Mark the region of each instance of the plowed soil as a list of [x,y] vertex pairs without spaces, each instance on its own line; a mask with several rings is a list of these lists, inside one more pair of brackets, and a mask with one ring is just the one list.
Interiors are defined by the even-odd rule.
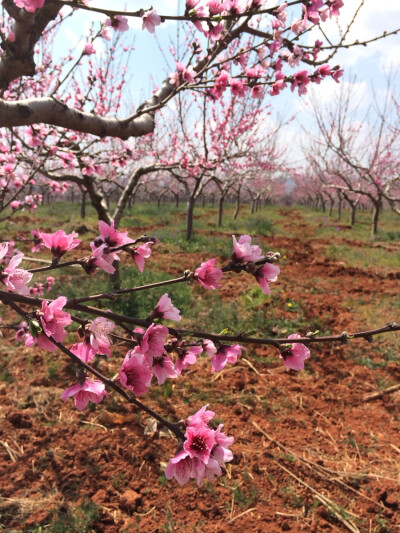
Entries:
[[[142,399],[172,421],[183,419],[207,403],[225,425],[224,432],[235,437],[233,463],[229,464],[225,476],[198,488],[192,481],[182,488],[174,481],[166,481],[162,471],[175,450],[175,440],[111,394],[110,400],[80,413],[60,400],[61,392],[73,382],[74,367],[59,355],[14,345],[13,334],[5,332],[0,349],[3,363],[0,386],[0,521],[4,531],[107,532],[282,532],[400,532],[400,391],[382,393],[388,387],[400,383],[399,343],[395,332],[379,338],[372,345],[364,341],[342,344],[314,346],[304,372],[286,372],[277,357],[274,363],[261,359],[276,355],[267,347],[250,347],[238,363],[211,377],[209,363],[205,358],[173,385],[171,395],[156,388]],[[280,278],[270,289],[280,292],[288,302],[301,301],[307,319],[319,318],[332,333],[353,332],[384,325],[389,319],[400,322],[399,307],[391,306],[399,297],[399,274],[378,268],[357,269],[324,254],[329,241],[312,237],[313,230],[294,211],[291,219],[286,211],[287,227],[297,228],[297,236],[258,238],[269,250],[288,250]],[[249,286],[248,278],[231,276],[220,290],[224,299],[233,301]],[[375,314],[362,311],[374,304],[377,292],[384,295],[385,305],[377,303]],[[101,360],[98,367],[107,374],[115,368],[112,361]],[[199,265],[199,254],[185,255],[185,262]],[[151,259],[161,265],[169,259],[155,253]],[[282,316],[292,316],[288,307],[282,306]],[[360,242],[347,240],[346,244],[361,246]],[[356,302],[364,302],[358,313]],[[376,390],[382,395],[370,397]]]

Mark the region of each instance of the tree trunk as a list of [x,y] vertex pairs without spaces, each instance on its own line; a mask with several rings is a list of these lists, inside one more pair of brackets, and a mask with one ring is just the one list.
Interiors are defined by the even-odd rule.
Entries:
[[179,202],[180,200],[179,195],[178,193],[175,197],[175,207],[178,208],[179,206]]
[[255,200],[252,200],[251,213],[253,215],[255,211]]
[[86,199],[87,193],[86,191],[82,191],[81,204],[80,213],[81,219],[85,219],[86,215]]
[[357,204],[353,203],[355,204],[351,204],[351,218],[350,223],[351,227],[353,227],[355,223],[356,217],[356,212]]
[[381,209],[382,206],[380,201],[376,201],[378,202],[374,202],[373,207],[372,225],[371,228],[371,238],[375,238],[377,232],[378,226],[379,217]]
[[186,225],[186,240],[188,241],[192,237],[193,229],[193,218],[195,202],[195,198],[192,195],[188,200],[187,204]]
[[239,185],[236,197],[236,208],[233,217],[234,220],[236,220],[239,213],[240,207],[240,194],[241,188]]
[[339,196],[338,201],[338,221],[342,220],[341,219],[342,211],[342,198],[343,197]]
[[218,227],[220,227],[222,226],[223,210],[224,199],[224,195],[221,195],[219,199],[218,206]]
[[332,216],[333,211],[334,201],[332,198],[330,201],[329,214],[329,216]]

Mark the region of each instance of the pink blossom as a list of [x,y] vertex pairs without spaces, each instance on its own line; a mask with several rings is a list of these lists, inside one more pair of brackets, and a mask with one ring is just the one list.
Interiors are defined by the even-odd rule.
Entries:
[[127,352],[123,363],[119,371],[119,380],[124,387],[132,391],[137,396],[145,393],[150,385],[152,377],[151,372],[143,354],[140,352],[138,346]]
[[100,236],[94,242],[95,247],[98,247],[104,244],[111,248],[116,247],[127,244],[133,243],[132,239],[128,237],[128,232],[121,232],[115,229],[114,225],[114,221],[112,220],[110,225],[103,221],[99,221],[99,226]]
[[101,37],[106,40],[109,41],[111,40],[111,34],[108,28],[109,27],[104,26],[101,28],[100,35]]
[[160,299],[157,305],[154,309],[152,313],[154,318],[162,318],[177,321],[181,320],[180,312],[177,308],[173,306],[172,302],[167,293],[160,298]]
[[65,390],[61,396],[62,401],[66,401],[69,397],[74,396],[74,401],[75,407],[79,410],[84,410],[87,406],[89,401],[97,404],[103,400],[104,396],[108,396],[104,383],[97,380],[91,380],[86,378],[83,384],[78,383]]
[[171,458],[166,468],[165,472],[166,478],[170,480],[174,478],[178,481],[179,485],[183,486],[185,484],[193,477],[193,460],[186,451],[182,449],[175,457]]
[[189,67],[185,68],[182,74],[183,80],[186,82],[190,83],[194,83],[197,73],[192,66],[187,66]]
[[30,332],[27,338],[25,345],[29,347],[34,345],[37,342],[40,347],[48,351],[53,351],[57,350],[57,346],[47,338],[50,336],[56,341],[62,343],[66,335],[65,327],[73,322],[69,313],[62,311],[67,302],[67,297],[61,296],[49,304],[47,301],[42,301],[42,306],[41,311],[36,312],[36,317],[29,322]]
[[190,10],[194,8],[200,1],[201,0],[186,0],[186,9]]
[[91,55],[96,53],[96,51],[94,47],[93,43],[87,42],[89,43],[85,43],[84,48],[84,49],[83,53],[86,55]]
[[234,251],[232,256],[232,260],[236,262],[251,261],[256,261],[262,259],[263,257],[262,251],[260,247],[256,245],[251,245],[251,237],[248,235],[244,235],[240,236],[239,241],[237,241],[235,235],[232,235],[233,241],[233,245]]
[[152,366],[154,358],[162,357],[164,350],[165,340],[169,332],[167,327],[162,325],[157,325],[153,323],[149,327],[144,334],[140,342],[140,350],[144,355],[147,362],[149,366]]
[[222,345],[217,348],[217,352],[211,358],[212,369],[212,373],[215,373],[215,371],[221,371],[225,367],[228,362],[232,364],[236,363],[237,359],[241,354],[244,349],[241,345],[235,344],[237,345]]
[[307,19],[305,16],[305,18],[292,22],[291,26],[291,30],[297,35],[307,29],[309,24]]
[[186,426],[185,441],[176,454],[169,462],[165,472],[167,479],[175,478],[180,485],[184,485],[191,478],[196,479],[198,486],[202,485],[204,479],[212,479],[216,476],[222,476],[222,471],[221,466],[233,459],[233,455],[229,448],[233,443],[234,439],[225,435],[221,430],[223,426],[219,425],[218,429],[214,431],[208,424],[215,415],[214,412],[206,410],[207,405],[198,411],[195,415],[188,417],[185,422]]
[[127,31],[129,28],[128,22],[127,18],[121,15],[117,15],[107,19],[105,22],[105,26],[111,27],[115,30],[117,30],[123,32]]
[[172,85],[179,85],[180,83],[180,77],[179,72],[173,71],[175,72],[170,73],[169,76],[169,83]]
[[230,82],[230,86],[232,95],[235,96],[243,97],[245,96],[248,89],[248,88],[241,80],[237,79],[231,79]]
[[92,250],[94,249],[93,253],[87,258],[82,262],[82,267],[84,268],[85,272],[91,275],[95,274],[97,271],[97,267],[105,271],[110,274],[112,274],[115,272],[115,268],[111,265],[114,260],[114,254],[106,254],[105,251],[109,247],[105,244],[103,244],[99,247],[97,249],[92,242],[91,244]]
[[193,415],[189,416],[185,421],[187,425],[193,427],[201,425],[208,425],[211,420],[215,417],[215,412],[210,410],[206,410],[209,404],[207,404],[198,411]]
[[203,350],[201,346],[191,346],[188,350],[184,349],[178,349],[178,357],[175,366],[178,375],[180,375],[182,371],[187,369],[190,365],[194,364],[197,360],[197,355],[199,355]]
[[211,481],[216,477],[222,476],[222,470],[220,466],[216,460],[212,457],[210,457],[207,464],[203,463],[203,462],[196,458],[193,459],[193,468],[192,466],[193,477],[196,479],[198,487],[201,487],[205,478]]
[[60,258],[68,251],[76,247],[80,244],[81,240],[75,238],[79,235],[73,231],[71,234],[66,234],[64,230],[59,230],[54,233],[50,234],[45,233],[41,233],[41,237],[43,240],[45,247],[49,248],[54,258]]
[[284,79],[278,79],[271,87],[269,93],[271,96],[278,95],[280,92],[281,91],[286,88],[287,85]]
[[0,260],[4,259],[4,263],[7,265],[12,256],[13,250],[13,249],[15,245],[14,241],[10,241],[6,242],[1,242],[0,245]]
[[343,69],[338,69],[340,70],[335,70],[332,74],[332,78],[338,83],[340,83],[339,78],[343,76]]
[[51,290],[53,283],[54,285],[55,280],[56,279],[52,276],[48,276],[46,281],[47,283],[47,290],[48,292]]
[[71,352],[78,357],[83,361],[86,363],[90,362],[95,356],[96,352],[91,345],[86,342],[86,340],[83,340],[85,341],[79,343],[75,343],[70,349]]
[[292,93],[297,86],[299,95],[306,94],[307,90],[306,86],[310,83],[310,79],[307,71],[305,70],[301,70],[294,74],[293,79],[291,86]]
[[142,18],[142,30],[146,29],[151,33],[155,33],[155,27],[160,25],[161,23],[161,19],[159,15],[157,14],[156,10],[153,9],[147,12],[146,12]]
[[232,14],[240,14],[244,12],[247,9],[248,5],[248,0],[228,0],[227,10],[228,8]]
[[90,335],[90,344],[97,354],[104,354],[111,355],[110,348],[111,342],[108,336],[115,327],[115,323],[109,320],[104,317],[96,317],[91,323],[89,327]]
[[25,8],[26,11],[30,12],[34,12],[38,9],[42,7],[43,7],[45,0],[14,0],[15,5],[20,8]]
[[[293,343],[293,344],[281,347],[286,348],[280,356],[286,369],[300,370],[304,369],[304,360],[310,357],[310,351],[304,344],[298,343]],[[297,339],[302,337],[298,334],[293,334],[289,336],[288,335],[288,339]]]
[[224,25],[222,22],[210,27],[209,30],[209,37],[211,41],[216,41],[222,38],[224,29]]
[[11,200],[10,205],[11,209],[17,209],[23,206],[23,202],[16,200],[12,201]]
[[222,88],[224,91],[228,85],[229,81],[229,75],[227,71],[226,70],[222,70],[217,78],[215,82],[215,86],[218,87]]
[[221,2],[221,0],[208,0],[207,5],[211,16],[212,15],[216,15],[222,13],[226,8],[226,6],[227,2]]
[[270,294],[271,292],[268,284],[276,281],[278,276],[280,272],[280,268],[276,265],[271,264],[266,262],[261,268],[257,269],[255,276],[264,294]]
[[31,233],[33,237],[33,241],[34,245],[31,250],[33,252],[39,252],[43,247],[44,249],[45,245],[41,235],[41,232],[38,230],[31,230]]
[[342,8],[344,4],[343,0],[334,0],[333,2],[329,2],[329,13],[330,17],[337,16],[339,16],[340,12],[339,13],[340,8]]
[[19,329],[16,331],[15,338],[18,342],[25,342],[26,339],[28,334],[28,325],[26,321],[22,321],[19,325]]
[[213,457],[217,460],[220,465],[224,463],[229,462],[233,459],[233,455],[231,451],[227,448],[232,445],[234,441],[234,437],[228,437],[220,431],[223,427],[223,424],[220,424],[214,434],[214,437],[217,444],[213,451]]
[[152,250],[152,246],[156,243],[152,242],[146,242],[137,247],[131,248],[128,251],[132,256],[140,272],[144,272],[145,263],[145,259],[148,259],[150,257]]
[[264,90],[263,86],[259,85],[254,85],[251,90],[251,94],[252,98],[260,99],[261,100],[264,96]]
[[157,378],[159,385],[163,384],[167,378],[175,378],[179,376],[172,361],[169,357],[164,355],[165,356],[158,357],[153,359],[153,366],[152,368],[153,372]]
[[204,288],[209,289],[215,289],[221,286],[220,285],[219,282],[223,275],[222,270],[214,267],[217,259],[213,258],[206,262],[203,262],[199,268],[195,272],[195,277]]
[[[16,292],[17,294],[28,295],[29,293],[29,289],[27,285],[33,277],[33,274],[21,268],[17,268],[25,255],[21,253],[18,253],[10,259],[9,263],[1,272],[0,268],[0,280],[7,287],[10,292]],[[1,256],[0,254],[0,259],[3,257],[4,247]],[[6,253],[8,248],[8,243],[4,243],[7,244]]]
[[201,460],[202,462],[207,463],[210,457],[211,452],[215,444],[214,430],[204,424],[203,426],[188,426],[185,435],[186,440],[183,445],[183,449],[188,453],[191,458],[195,457]]
[[15,42],[16,37],[14,32],[13,31],[9,31],[7,35],[7,39],[8,41],[13,43],[14,42]]
[[249,68],[246,69],[246,76],[249,78],[255,78],[257,79],[262,77],[266,74],[265,69],[263,69],[260,65],[256,65],[256,66]]
[[203,342],[202,347],[203,345],[203,350],[206,352],[209,357],[211,357],[216,354],[217,350],[216,346],[215,345],[211,340],[207,339],[206,338]]

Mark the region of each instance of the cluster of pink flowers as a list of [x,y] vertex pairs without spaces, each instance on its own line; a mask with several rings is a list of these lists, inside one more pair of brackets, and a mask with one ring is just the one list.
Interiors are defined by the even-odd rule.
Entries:
[[133,243],[133,240],[129,238],[127,232],[120,232],[115,229],[114,222],[112,220],[110,225],[103,221],[99,221],[99,226],[100,236],[90,243],[92,254],[87,260],[84,266],[86,272],[90,274],[94,274],[98,268],[99,268],[111,274],[115,272],[115,268],[112,266],[112,262],[120,260],[119,253],[121,251],[111,251],[110,249],[121,246],[126,244]]
[[223,426],[221,423],[216,430],[212,429],[208,423],[214,418],[215,413],[207,410],[207,405],[202,408],[194,415],[186,419],[184,423],[185,431],[185,440],[174,457],[169,462],[166,468],[165,473],[167,479],[175,478],[181,486],[187,483],[191,478],[196,480],[199,488],[205,479],[211,480],[222,475],[225,464],[233,459],[233,455],[229,447],[234,443],[234,438],[226,436],[222,431]]
[[[132,340],[136,343],[135,347],[127,352],[118,372],[118,379],[121,385],[136,396],[142,395],[148,391],[154,375],[160,385],[168,378],[175,379],[191,366],[203,352],[209,356],[212,373],[221,371],[229,364],[235,364],[245,348],[239,344],[225,344],[219,340],[202,339],[191,345],[181,338],[171,338],[169,328],[153,320],[181,320],[180,311],[173,304],[168,294],[164,294],[147,318],[151,323],[147,329],[137,328],[132,332]],[[181,423],[185,436],[175,456],[170,459],[165,471],[167,479],[175,478],[181,486],[194,478],[200,487],[205,479],[211,480],[222,475],[225,464],[234,458],[229,448],[235,440],[222,432],[223,424],[214,429],[209,424],[216,414],[204,407]],[[54,351],[58,348],[53,342],[63,342],[66,336],[66,327],[72,323],[71,315],[63,310],[67,302],[67,297],[61,296],[50,302],[42,300],[41,309],[31,314],[20,325],[15,337],[29,347],[38,344],[43,350]],[[119,259],[119,253],[124,249],[132,255],[140,271],[143,271],[145,259],[149,257],[154,240],[136,246],[126,233],[116,230],[113,222],[109,225],[104,222],[99,222],[100,236],[91,243],[92,255],[87,259],[86,269],[99,267],[109,272],[113,271],[112,262]],[[260,246],[252,244],[250,235],[241,235],[238,240],[233,234],[233,251],[228,270],[246,271],[254,275],[265,295],[270,293],[269,284],[277,279],[279,268],[273,262],[277,259],[271,251],[264,255]],[[77,330],[82,340],[71,347],[71,352],[87,365],[97,355],[111,356],[111,337],[116,324],[104,317],[98,317]],[[0,243],[0,279],[10,291],[34,295],[42,294],[45,288],[50,289],[55,279],[50,276],[45,284],[35,283],[30,289],[26,286],[33,274],[17,268],[24,255],[20,253],[13,255],[13,243]],[[103,382],[88,377],[85,369],[78,370],[78,382],[65,390],[61,397],[64,402],[73,397],[75,407],[79,410],[85,409],[89,402],[99,403],[108,395]],[[80,243],[76,233],[66,234],[62,229],[50,235],[33,229],[34,245],[32,251],[37,251],[44,247],[49,248],[56,260]],[[188,277],[188,281],[197,280],[205,289],[217,289],[224,271],[216,267],[216,258],[204,262]],[[304,368],[304,362],[311,354],[305,344],[293,342],[282,346],[280,356],[286,369],[300,370]],[[295,341],[302,337],[294,333],[287,338]]]
[[[119,254],[122,250],[114,250],[112,249],[135,243],[132,239],[128,237],[128,233],[116,231],[113,220],[109,225],[103,221],[99,221],[100,236],[94,241],[90,243],[92,254],[83,265],[87,273],[94,274],[98,267],[111,274],[115,272],[112,262],[120,260]],[[149,258],[152,251],[152,246],[158,241],[155,239],[139,245],[126,247],[126,252],[132,256],[140,272],[144,272],[145,260]]]
[[186,67],[182,62],[176,62],[176,71],[169,74],[169,82],[173,85],[180,85],[185,82],[189,83],[193,83],[197,74],[195,70],[190,65]]
[[20,8],[25,8],[26,11],[30,12],[34,12],[39,8],[43,7],[45,0],[14,0],[15,5]]
[[10,208],[14,211],[19,210],[23,210],[27,207],[28,207],[30,212],[31,212],[38,207],[36,206],[42,202],[42,195],[40,194],[37,194],[33,195],[26,195],[23,200],[14,200],[10,202]]
[[42,306],[40,311],[35,312],[33,317],[28,320],[28,324],[30,331],[25,340],[25,345],[29,347],[37,344],[43,349],[51,352],[57,350],[57,346],[47,337],[51,337],[58,342],[63,342],[66,335],[65,327],[72,323],[72,319],[69,313],[62,310],[67,302],[67,297],[61,296],[49,303],[46,301],[42,301]]
[[33,274],[21,268],[18,268],[24,256],[23,252],[12,255],[13,244],[10,247],[10,243],[6,242],[0,244],[0,281],[7,287],[8,291],[24,295],[29,295],[29,289],[27,285],[32,278]]
[[35,282],[29,289],[29,294],[32,296],[39,296],[43,295],[45,290],[50,291],[56,279],[52,276],[48,276],[46,282],[44,283]]
[[110,356],[111,354],[110,348],[111,342],[109,335],[116,325],[111,321],[103,317],[97,317],[89,324],[83,328],[79,328],[78,332],[83,339],[80,343],[75,343],[71,348],[71,352],[78,356],[82,360],[86,363],[90,362],[94,358],[96,354]]
[[[234,264],[248,262],[253,263],[262,260],[270,255],[272,260],[273,254],[268,253],[264,256],[260,247],[256,245],[251,245],[251,237],[248,235],[241,235],[238,242],[234,234],[233,237],[233,245],[234,251],[232,255],[231,260]],[[279,267],[269,262],[264,262],[266,263],[254,271],[254,275],[264,294],[270,294],[269,283],[276,281],[280,271]]]

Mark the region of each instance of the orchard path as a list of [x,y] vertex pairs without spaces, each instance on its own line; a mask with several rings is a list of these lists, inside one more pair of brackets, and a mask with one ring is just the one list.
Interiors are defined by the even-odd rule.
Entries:
[[[250,348],[238,363],[211,377],[209,363],[205,358],[170,389],[155,389],[146,398],[151,405],[176,421],[209,402],[228,435],[235,435],[234,460],[224,477],[199,489],[190,483],[181,489],[175,482],[166,482],[161,472],[174,450],[174,442],[156,428],[146,427],[146,419],[135,414],[113,397],[107,403],[81,413],[60,401],[60,394],[73,378],[74,368],[59,356],[21,347],[16,349],[11,338],[5,338],[1,347],[2,377],[0,384],[0,466],[1,522],[6,531],[38,531],[38,525],[52,524],[49,531],[144,532],[256,532],[303,531],[311,533],[349,531],[365,533],[399,531],[400,429],[399,409],[400,391],[364,402],[366,394],[400,382],[400,367],[396,361],[400,342],[390,335],[372,344],[316,345],[303,373],[286,372],[271,348]],[[378,267],[354,268],[325,254],[332,239],[318,238],[299,211],[284,212],[287,236],[257,237],[267,250],[282,251],[281,275],[272,288],[276,302],[256,300],[255,304],[268,314],[274,313],[277,335],[293,333],[286,329],[293,319],[319,326],[322,332],[349,333],[399,319],[399,307],[393,306],[398,296],[399,273]],[[237,302],[249,288],[248,278],[231,275],[220,290],[223,300]],[[187,268],[198,266],[205,254],[174,255],[174,265],[184,261]],[[173,275],[180,273],[167,256],[154,254],[154,261]],[[99,363],[103,372],[115,373],[116,363],[112,360]],[[334,242],[358,247],[361,243],[338,237]],[[373,305],[378,293],[384,297],[376,309]],[[214,234],[230,236],[225,230]]]

